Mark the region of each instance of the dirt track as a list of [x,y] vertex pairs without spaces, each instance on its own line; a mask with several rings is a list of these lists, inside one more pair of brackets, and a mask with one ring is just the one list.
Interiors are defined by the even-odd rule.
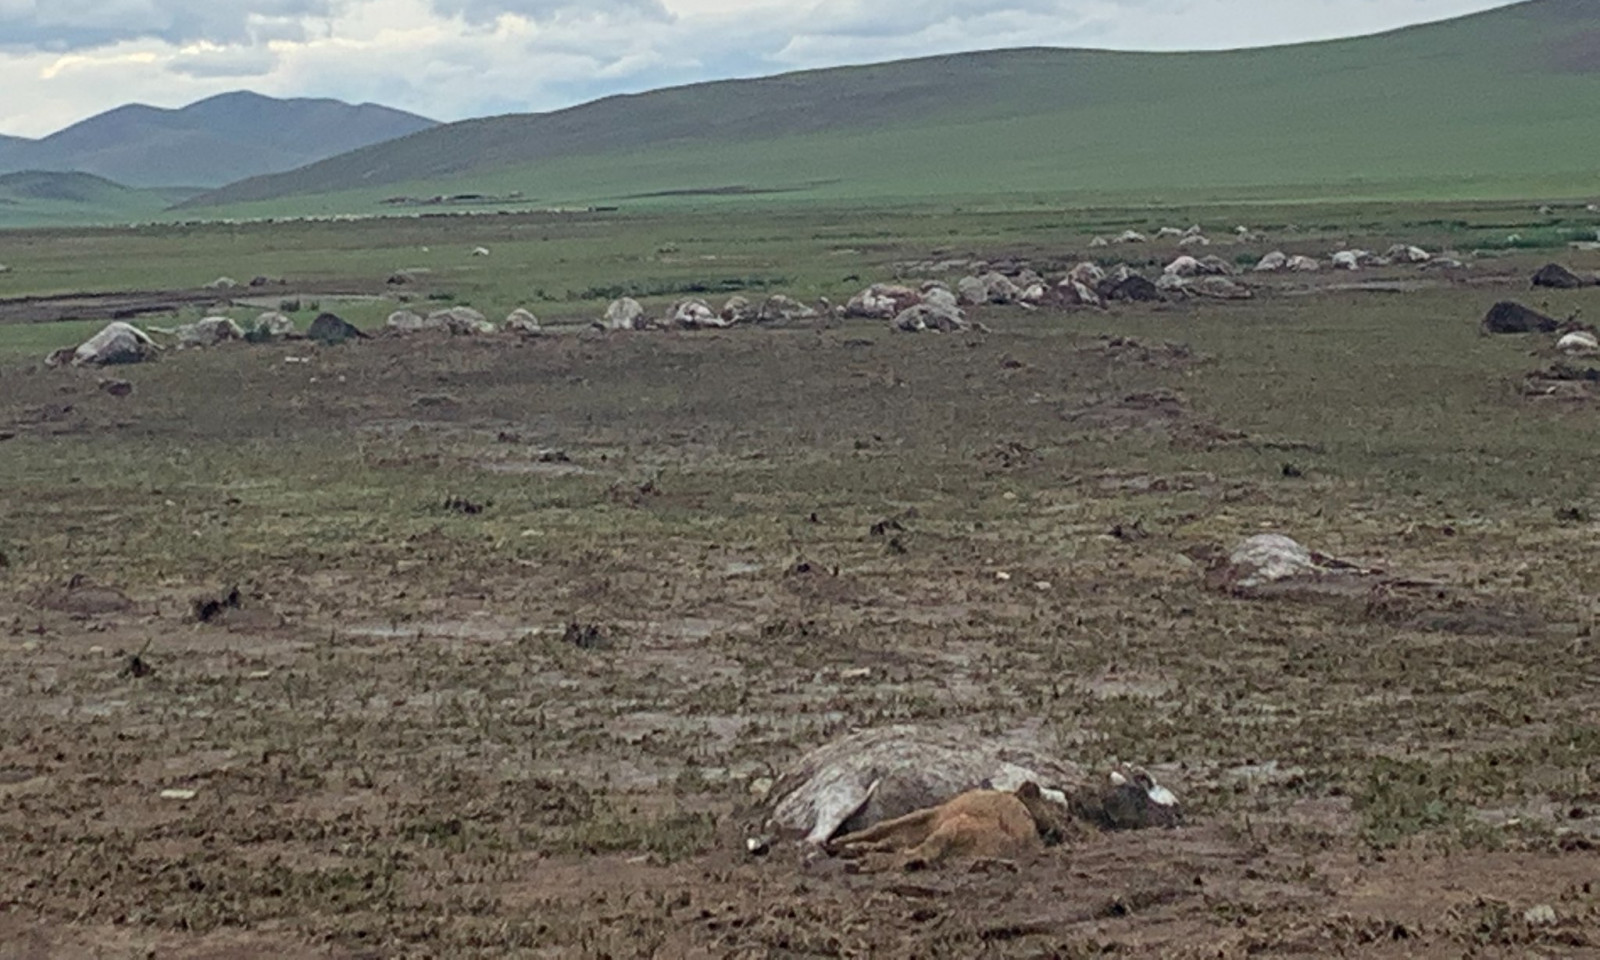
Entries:
[[350,283],[320,284],[297,283],[292,290],[280,282],[259,287],[243,286],[221,290],[124,291],[73,293],[0,299],[0,324],[25,323],[49,323],[73,320],[128,320],[147,317],[171,317],[185,308],[215,306],[222,308],[253,301],[274,302],[284,298],[319,297],[369,297],[382,293],[352,293]]

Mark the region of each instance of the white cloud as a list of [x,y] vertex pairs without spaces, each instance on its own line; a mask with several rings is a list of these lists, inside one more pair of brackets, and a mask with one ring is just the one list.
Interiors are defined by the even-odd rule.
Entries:
[[253,26],[331,17],[347,6],[362,0],[0,0],[0,46],[11,49],[26,48],[73,50],[131,39],[154,38],[176,44],[195,41],[237,43],[254,39]]
[[612,19],[668,20],[672,16],[660,0],[589,0],[583,3],[572,0],[432,0],[433,9],[446,16],[459,16],[471,23],[494,22],[507,15],[533,21],[581,20],[601,17]]
[[252,46],[241,48],[226,47],[209,44],[201,44],[181,50],[166,67],[170,72],[193,78],[253,78],[270,75],[281,62],[281,57],[269,46]]
[[308,95],[381,102],[448,120],[487,113],[550,109],[615,92],[634,92],[675,83],[996,47],[1035,45],[1167,50],[1249,46],[1369,32],[1506,5],[1507,0],[1153,0],[0,0],[0,132],[36,136],[128,101],[174,106],[244,86],[274,96]]

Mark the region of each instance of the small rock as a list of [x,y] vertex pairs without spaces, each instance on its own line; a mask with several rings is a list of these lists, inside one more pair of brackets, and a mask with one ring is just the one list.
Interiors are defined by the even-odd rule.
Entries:
[[748,790],[751,796],[758,801],[764,801],[770,796],[775,784],[774,780],[769,777],[761,777],[750,782]]
[[161,791],[159,795],[161,799],[173,801],[191,801],[197,797],[197,791],[190,789],[167,789]]
[[613,644],[607,630],[599,625],[574,622],[568,625],[563,636],[563,642],[579,649],[591,651],[610,650]]
[[480,515],[491,505],[486,501],[475,501],[459,496],[453,496],[443,501],[442,510],[467,516],[475,516]]
[[212,623],[225,615],[227,611],[239,609],[242,603],[242,594],[236,585],[224,594],[197,597],[191,601],[191,617],[195,623]]
[[98,385],[100,390],[114,397],[125,397],[133,393],[133,386],[129,381],[114,379],[102,379]]
[[1009,572],[999,571],[995,575],[996,581],[1004,583],[1012,581],[1012,576]]

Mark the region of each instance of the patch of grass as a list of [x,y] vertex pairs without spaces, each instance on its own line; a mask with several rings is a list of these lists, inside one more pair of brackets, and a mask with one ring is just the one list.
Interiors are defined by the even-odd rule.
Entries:
[[1449,772],[1429,764],[1409,763],[1380,759],[1372,765],[1356,797],[1356,808],[1362,817],[1364,835],[1368,842],[1378,846],[1392,846],[1419,834],[1463,826],[1467,808],[1458,797],[1456,783]]
[[717,834],[716,820],[706,813],[677,813],[649,819],[607,817],[585,822],[574,828],[563,842],[574,851],[592,855],[622,852],[650,854],[664,862],[671,863],[701,854],[709,850]]
[[567,301],[589,301],[612,300],[624,297],[657,297],[687,294],[725,294],[749,291],[763,291],[782,287],[793,282],[790,277],[731,277],[713,280],[696,279],[668,281],[649,279],[589,288],[575,292],[569,291],[566,297]]
[[1575,239],[1594,240],[1597,234],[1593,228],[1580,230],[1541,228],[1523,230],[1500,237],[1491,237],[1481,240],[1477,245],[1480,249],[1505,251],[1565,249]]
[[0,174],[0,231],[7,228],[139,222],[160,217],[172,201],[165,191],[127,187],[87,173],[27,172]]

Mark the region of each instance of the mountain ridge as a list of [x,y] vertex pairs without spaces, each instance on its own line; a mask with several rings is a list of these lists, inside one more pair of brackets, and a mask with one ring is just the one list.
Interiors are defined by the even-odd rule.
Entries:
[[78,122],[40,139],[0,137],[0,173],[29,170],[90,173],[130,187],[219,186],[245,178],[293,169],[318,160],[437,126],[434,120],[375,104],[353,105],[326,98],[276,99],[244,90],[212,96],[175,110],[142,104],[125,104]]

